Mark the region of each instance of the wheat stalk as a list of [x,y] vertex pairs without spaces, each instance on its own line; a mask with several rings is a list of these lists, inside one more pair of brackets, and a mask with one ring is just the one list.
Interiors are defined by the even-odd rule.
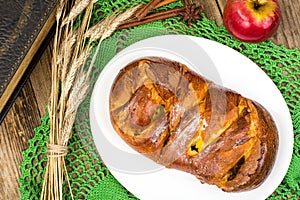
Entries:
[[[56,15],[56,31],[53,44],[53,55],[51,63],[52,71],[52,85],[48,110],[50,118],[50,128],[49,139],[47,149],[48,162],[47,163],[40,200],[51,199],[59,200],[63,199],[63,193],[62,188],[65,181],[68,183],[72,200],[73,199],[72,192],[67,173],[64,156],[68,153],[67,143],[72,134],[72,129],[75,119],[77,110],[80,104],[84,99],[89,89],[90,79],[90,73],[103,40],[112,34],[120,24],[132,16],[139,6],[132,7],[123,12],[119,11],[107,17],[102,21],[90,28],[90,22],[93,6],[96,0],[76,0],[73,2],[65,0],[59,0]],[[99,40],[97,47],[90,63],[85,70],[86,59],[90,56],[92,48],[92,41]],[[78,28],[74,30],[74,21],[83,10],[84,12],[81,22]]]

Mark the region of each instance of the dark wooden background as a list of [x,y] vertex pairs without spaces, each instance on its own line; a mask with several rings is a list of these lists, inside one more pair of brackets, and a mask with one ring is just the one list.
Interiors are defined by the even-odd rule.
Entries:
[[[34,136],[33,129],[40,125],[40,118],[45,114],[51,87],[51,72],[50,65],[52,44],[50,44],[43,54],[43,55],[35,68],[29,79],[24,86],[6,117],[0,126],[0,199],[20,199],[20,194],[19,190],[20,184],[17,179],[21,176],[21,172],[19,166],[23,159],[22,153],[29,145],[28,140]],[[278,45],[282,44],[289,48],[300,48],[300,39],[299,35],[300,29],[300,0],[279,0],[281,11],[281,23],[278,30],[271,40]],[[226,0],[205,1],[199,0],[204,7],[204,11],[207,17],[212,20],[215,20],[218,25],[222,25],[222,13]]]

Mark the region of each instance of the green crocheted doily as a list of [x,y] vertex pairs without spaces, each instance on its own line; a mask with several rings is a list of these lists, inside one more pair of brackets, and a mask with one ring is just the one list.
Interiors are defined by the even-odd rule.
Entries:
[[[300,83],[300,53],[298,49],[288,49],[283,46],[278,46],[269,41],[257,44],[243,43],[235,39],[227,32],[223,26],[218,27],[213,20],[207,19],[203,13],[203,18],[188,26],[177,17],[115,32],[111,37],[107,39],[102,43],[100,53],[97,58],[97,66],[93,72],[94,82],[103,68],[110,59],[118,52],[133,43],[143,39],[158,35],[173,34],[182,34],[202,37],[222,43],[236,50],[249,58],[264,70],[267,75],[271,78],[281,92],[289,108],[293,123],[294,131],[294,151],[291,163],[288,171],[284,179],[281,184],[268,199],[300,199]],[[105,165],[101,160],[91,135],[89,123],[89,110],[90,96],[88,96],[79,108],[74,126],[73,135],[69,142],[69,153],[66,157],[67,167],[73,192],[75,199],[97,199],[114,200],[137,199],[119,183],[111,174]],[[21,199],[38,199],[41,192],[42,180],[47,159],[46,156],[46,146],[49,130],[49,116],[47,115],[41,119],[41,125],[34,130],[35,136],[29,141],[30,147],[23,152],[24,160],[20,167],[22,171],[20,192],[22,193]],[[120,8],[127,8],[138,1],[120,0],[113,1],[103,0],[95,4],[92,23],[99,21],[113,10]],[[167,9],[183,5],[179,2],[175,2],[160,9]],[[65,199],[70,199],[70,195],[68,191],[68,187],[65,187]]]

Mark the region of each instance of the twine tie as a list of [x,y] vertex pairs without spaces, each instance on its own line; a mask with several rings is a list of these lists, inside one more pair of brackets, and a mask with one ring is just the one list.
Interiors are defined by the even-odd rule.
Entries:
[[68,147],[66,146],[59,145],[55,144],[47,144],[47,156],[50,157],[63,157],[67,155],[68,151]]

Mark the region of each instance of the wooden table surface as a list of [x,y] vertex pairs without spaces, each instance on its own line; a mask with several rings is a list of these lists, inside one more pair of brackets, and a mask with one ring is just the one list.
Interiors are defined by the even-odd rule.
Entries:
[[[21,195],[19,191],[20,184],[18,180],[21,175],[21,171],[19,167],[23,159],[22,153],[29,145],[28,140],[34,136],[33,129],[41,124],[40,119],[45,113],[51,86],[51,73],[50,64],[52,43],[50,43],[37,64],[29,79],[24,86],[18,96],[4,120],[0,126],[0,199],[19,199]],[[299,35],[300,31],[300,0],[279,0],[281,11],[281,23],[279,29],[271,39],[277,45],[283,44],[288,48],[296,48],[300,49],[300,39]],[[209,19],[215,20],[218,25],[222,25],[222,13],[226,0],[217,0],[215,1],[203,1],[204,12]]]

